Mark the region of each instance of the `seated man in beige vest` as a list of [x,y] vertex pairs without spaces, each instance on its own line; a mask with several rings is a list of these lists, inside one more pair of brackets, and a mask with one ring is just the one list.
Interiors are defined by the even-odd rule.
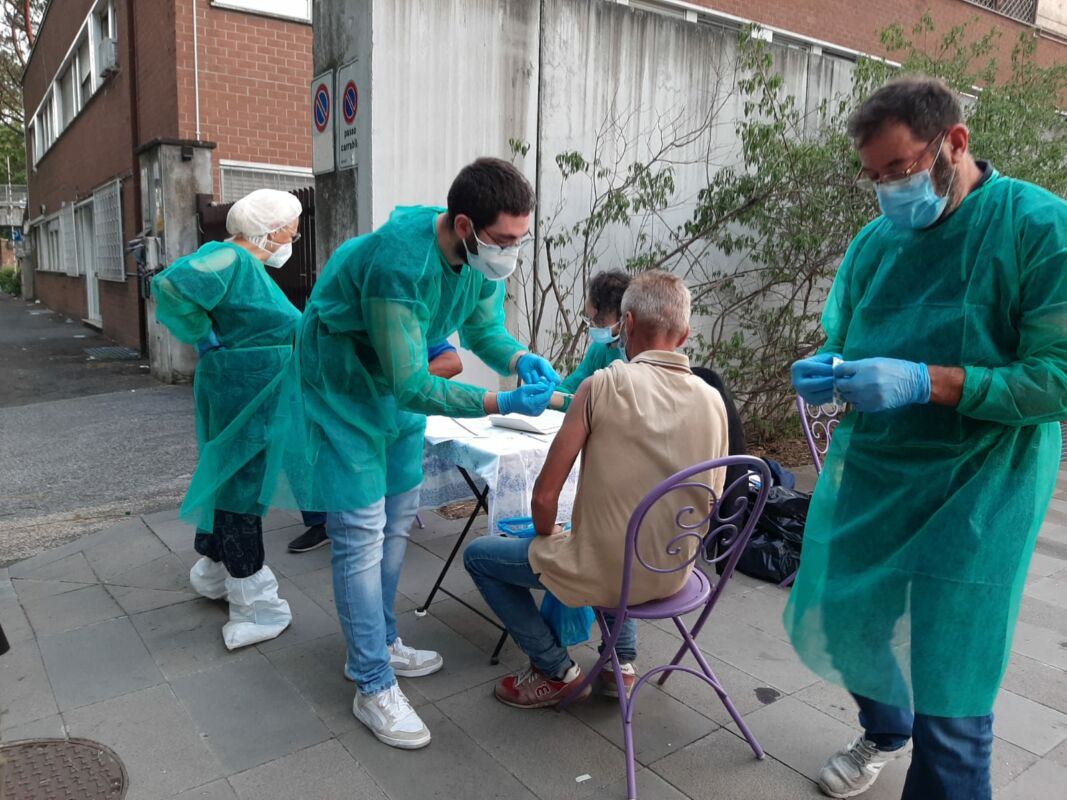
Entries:
[[[498,682],[494,694],[504,704],[524,708],[554,706],[577,686],[582,673],[540,615],[530,589],[548,589],[566,605],[615,607],[619,602],[627,525],[631,514],[646,494],[665,478],[700,461],[728,455],[728,422],[720,393],[691,373],[687,356],[677,352],[689,335],[691,295],[680,277],[656,270],[633,278],[623,297],[620,344],[624,357],[590,376],[580,386],[533,489],[532,514],[537,535],[532,539],[486,536],[472,543],[465,552],[465,565],[485,599],[531,662],[531,666]],[[675,566],[696,553],[696,542],[683,539],[683,555],[668,563],[666,546],[679,532],[673,517],[683,503],[708,507],[708,495],[695,490],[691,499],[676,491],[650,511],[638,540],[643,559],[660,568]],[[631,605],[669,596],[680,589],[690,572],[659,574],[634,564],[629,601]],[[580,452],[582,461],[570,533],[556,527],[558,496]],[[615,647],[627,692],[636,680],[636,622],[629,619]],[[723,469],[703,478],[718,494],[723,489]],[[618,695],[613,674],[601,675],[601,689]]]

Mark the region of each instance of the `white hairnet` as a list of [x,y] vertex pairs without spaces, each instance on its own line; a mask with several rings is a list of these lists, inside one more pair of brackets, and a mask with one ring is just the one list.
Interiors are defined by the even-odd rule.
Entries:
[[266,189],[257,189],[234,203],[227,216],[227,230],[232,235],[241,235],[249,239],[257,238],[276,231],[290,224],[302,214],[301,202],[292,194],[278,190]]

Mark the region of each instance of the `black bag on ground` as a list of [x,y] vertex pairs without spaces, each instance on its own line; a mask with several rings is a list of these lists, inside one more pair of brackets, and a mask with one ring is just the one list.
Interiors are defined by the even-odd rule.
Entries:
[[737,564],[738,571],[755,578],[776,583],[780,583],[792,575],[799,566],[804,528],[811,495],[775,485],[770,491],[764,510],[748,543]]

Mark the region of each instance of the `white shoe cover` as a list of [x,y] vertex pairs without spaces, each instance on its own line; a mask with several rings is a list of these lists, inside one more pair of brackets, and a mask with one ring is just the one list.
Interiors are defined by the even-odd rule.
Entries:
[[207,557],[201,557],[191,569],[189,577],[192,587],[197,594],[212,600],[222,599],[226,597],[226,587],[225,583],[228,576],[227,570],[221,562],[216,562]]
[[254,574],[242,579],[227,577],[225,582],[229,603],[229,621],[223,627],[223,638],[227,649],[232,650],[272,639],[281,634],[291,623],[292,617],[289,604],[278,596],[278,582],[269,567],[265,566]]

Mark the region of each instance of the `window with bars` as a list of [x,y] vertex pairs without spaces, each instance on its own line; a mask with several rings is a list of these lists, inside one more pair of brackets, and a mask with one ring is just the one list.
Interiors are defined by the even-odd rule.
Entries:
[[60,220],[58,214],[40,222],[33,228],[33,242],[36,253],[36,270],[43,272],[64,272],[62,257],[60,226]]
[[88,259],[93,259],[97,277],[103,280],[123,282],[127,279],[121,217],[121,184],[116,181],[94,192],[91,199],[79,205],[77,211],[73,203],[67,205],[57,214],[36,224],[31,233],[36,255],[36,270],[44,272],[63,272],[72,277],[85,275]]
[[126,278],[124,246],[122,232],[120,182],[116,181],[96,191],[93,195],[93,235],[95,242],[95,264],[98,277],[103,280],[124,282]]
[[1024,23],[1033,24],[1036,20],[1038,0],[968,0],[968,2],[987,8]]
[[254,190],[265,188],[287,191],[314,186],[314,177],[310,169],[236,163],[220,162],[220,194],[222,203],[234,202]]

